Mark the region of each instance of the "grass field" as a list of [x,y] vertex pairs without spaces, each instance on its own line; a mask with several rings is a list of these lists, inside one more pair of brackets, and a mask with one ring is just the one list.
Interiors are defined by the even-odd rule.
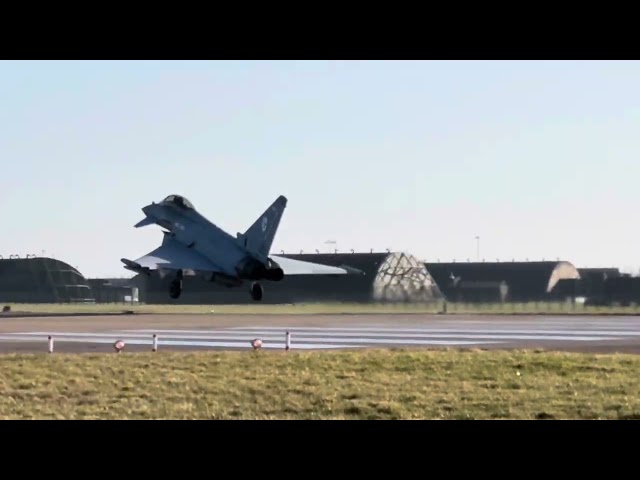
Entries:
[[[7,303],[13,312],[54,313],[120,313],[126,311],[132,311],[138,313],[170,314],[348,314],[383,313],[443,313],[443,303],[438,302],[431,304],[412,304],[390,303],[382,304],[330,303],[286,304],[277,305],[259,304],[235,305],[148,305],[140,304],[134,305],[121,303],[105,304],[17,304]],[[466,304],[446,303],[446,314],[545,314],[608,315],[640,314],[640,306],[618,307],[602,307],[539,302],[538,303],[488,304]]]
[[406,351],[372,350],[349,352],[270,352],[266,351],[183,353],[159,352],[140,353],[0,355],[0,418],[123,419],[423,419],[640,419],[640,356],[504,351]]

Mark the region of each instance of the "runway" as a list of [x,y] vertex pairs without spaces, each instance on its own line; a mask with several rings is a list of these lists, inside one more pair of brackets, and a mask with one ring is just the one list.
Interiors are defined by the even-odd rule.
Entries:
[[0,352],[46,352],[49,334],[53,337],[56,351],[92,352],[113,351],[112,346],[116,340],[124,340],[126,351],[150,351],[156,333],[158,350],[251,349],[251,339],[261,338],[263,350],[281,350],[285,348],[286,331],[290,334],[290,350],[323,350],[377,348],[538,348],[550,350],[640,353],[640,317],[495,316],[439,315],[398,315],[136,315],[121,317],[91,317],[7,318],[0,320]]

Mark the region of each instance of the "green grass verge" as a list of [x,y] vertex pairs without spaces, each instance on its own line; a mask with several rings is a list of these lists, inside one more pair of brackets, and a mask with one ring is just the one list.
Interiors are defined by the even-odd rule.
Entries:
[[178,353],[167,352],[141,353],[1,355],[0,360],[0,418],[119,419],[441,419],[606,419],[640,418],[640,356],[511,351],[401,350],[368,350],[332,352],[265,351]]
[[[94,304],[17,304],[0,302],[0,305],[9,304],[13,312],[56,313],[119,313],[128,310],[140,313],[183,314],[339,314],[392,313],[441,313],[444,305],[440,302],[429,304],[374,303],[370,304],[344,303],[313,303],[272,305],[264,304],[230,305],[167,305]],[[491,314],[495,315],[518,314],[564,314],[589,315],[640,314],[640,306],[618,307],[603,307],[575,305],[564,303],[533,303],[493,304],[465,304],[447,303],[446,314]]]

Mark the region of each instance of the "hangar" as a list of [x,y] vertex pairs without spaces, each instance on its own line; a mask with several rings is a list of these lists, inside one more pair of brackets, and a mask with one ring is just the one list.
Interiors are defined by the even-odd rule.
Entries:
[[438,286],[449,301],[474,302],[508,302],[548,301],[557,298],[558,286],[567,281],[574,281],[580,278],[580,273],[574,265],[567,261],[541,261],[539,262],[477,262],[425,263],[427,269],[435,280]]
[[93,302],[94,298],[88,282],[80,272],[65,262],[51,258],[30,256],[22,259],[13,254],[9,259],[0,258],[0,301],[4,302],[27,303],[54,303]]

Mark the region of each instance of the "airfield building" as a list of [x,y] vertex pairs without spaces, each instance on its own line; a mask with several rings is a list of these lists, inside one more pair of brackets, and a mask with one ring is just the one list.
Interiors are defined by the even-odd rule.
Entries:
[[525,302],[558,300],[571,295],[566,289],[562,289],[563,282],[575,282],[581,277],[577,268],[568,261],[542,261],[540,262],[475,262],[425,263],[426,267],[447,299],[456,302],[482,302],[486,303],[503,302]]
[[[627,305],[640,303],[640,277],[623,274],[617,269],[575,268],[570,262],[422,262],[410,254],[399,252],[376,253],[281,254],[285,257],[334,266],[347,266],[363,271],[365,275],[306,275],[286,277],[282,282],[266,282],[263,303],[278,304],[309,302],[440,302],[445,299],[450,302],[524,302],[565,301],[583,298],[587,304],[606,305]],[[0,257],[0,303],[69,303],[240,304],[253,303],[247,288],[229,288],[192,277],[185,277],[185,288],[180,299],[172,301],[167,294],[171,277],[160,278],[155,272],[150,278],[140,274],[133,278],[87,279],[79,271],[63,261],[45,257],[5,258]]]
[[94,298],[90,287],[87,281],[79,271],[68,264],[59,260],[45,257],[38,257],[16,258],[12,256],[8,259],[0,258],[0,302],[29,303],[59,303],[82,302],[93,302]]
[[139,299],[138,287],[134,286],[130,278],[93,278],[87,280],[96,303],[138,303]]

